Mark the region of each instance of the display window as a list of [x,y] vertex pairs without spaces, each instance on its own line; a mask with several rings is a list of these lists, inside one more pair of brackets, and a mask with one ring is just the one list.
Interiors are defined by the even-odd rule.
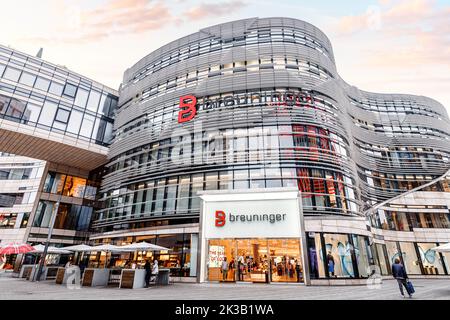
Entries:
[[441,260],[440,254],[432,249],[438,245],[435,243],[417,243],[418,249],[423,266],[425,274],[438,275],[444,275],[445,273],[442,258]]
[[299,239],[210,239],[208,243],[207,265],[208,281],[215,281],[231,282],[238,281],[260,283],[271,282],[303,282],[304,278],[300,252],[300,244]]

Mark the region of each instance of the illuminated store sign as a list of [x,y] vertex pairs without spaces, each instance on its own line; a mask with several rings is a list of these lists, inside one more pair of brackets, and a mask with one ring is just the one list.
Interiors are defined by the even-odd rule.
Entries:
[[216,210],[215,215],[215,227],[223,227],[228,219],[230,223],[239,222],[244,222],[242,223],[249,222],[262,222],[275,223],[280,221],[284,221],[286,218],[286,213],[280,214],[281,213],[273,214],[275,213],[265,214],[254,214],[250,213],[242,214],[237,214],[229,213],[228,218],[224,211],[220,210]]
[[247,105],[250,103],[266,103],[270,105],[275,105],[298,106],[311,103],[313,99],[310,95],[297,91],[287,91],[283,92],[273,91],[269,93],[265,92],[246,93],[239,95],[232,95],[215,99],[211,99],[206,97],[198,98],[193,95],[180,96],[178,120],[178,123],[183,123],[194,119],[198,112],[204,110],[211,110],[224,107],[242,106]]
[[301,210],[298,195],[298,190],[294,191],[281,191],[277,192],[269,191],[259,192],[237,193],[207,194],[201,196],[203,201],[202,212],[202,227],[203,237],[208,239],[219,238],[298,238],[300,235],[300,220]]

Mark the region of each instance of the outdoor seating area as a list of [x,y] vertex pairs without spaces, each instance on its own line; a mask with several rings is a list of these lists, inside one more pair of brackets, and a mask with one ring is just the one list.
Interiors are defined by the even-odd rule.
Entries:
[[[20,255],[22,260],[20,266],[16,272],[16,277],[32,281],[54,280],[57,285],[78,285],[86,287],[113,287],[134,289],[155,286],[168,285],[170,281],[170,269],[160,268],[156,259],[151,259],[155,251],[169,251],[170,249],[160,246],[144,242],[140,242],[120,246],[105,244],[94,246],[82,244],[60,248],[41,245],[31,246],[27,244],[11,244],[0,247],[0,255]],[[64,265],[55,261],[67,261]],[[122,261],[126,259],[126,264]],[[55,256],[59,258],[54,260]]]

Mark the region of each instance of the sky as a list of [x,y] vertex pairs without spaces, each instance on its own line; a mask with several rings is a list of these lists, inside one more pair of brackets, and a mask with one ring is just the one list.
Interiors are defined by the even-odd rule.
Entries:
[[405,93],[429,96],[445,105],[450,115],[450,0],[341,0],[337,1],[309,0],[203,0],[199,1],[183,0],[1,0],[2,16],[0,20],[0,43],[33,55],[43,46],[43,59],[65,66],[74,71],[117,89],[122,80],[123,72],[147,54],[169,42],[209,26],[234,20],[256,17],[290,17],[304,20],[320,28],[331,40],[339,73],[345,81],[364,90],[382,93]]

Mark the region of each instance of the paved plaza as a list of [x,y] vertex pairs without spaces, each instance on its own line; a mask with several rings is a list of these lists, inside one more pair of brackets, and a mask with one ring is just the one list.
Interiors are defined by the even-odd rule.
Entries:
[[[56,285],[54,281],[30,282],[23,279],[4,277],[0,277],[0,300],[15,299],[113,299],[125,299],[138,300],[147,299],[174,300],[178,299],[185,300],[195,299],[234,300],[298,299],[317,300],[358,300],[362,299],[385,300],[392,300],[403,299],[399,294],[397,282],[393,280],[384,280],[379,289],[371,289],[366,286],[310,286],[287,284],[220,284],[216,283],[200,284],[175,283],[168,286],[154,287],[147,289],[135,289],[103,288],[93,288],[69,289],[63,285]],[[413,281],[417,292],[412,299],[450,300],[450,280],[432,279],[417,279]]]

